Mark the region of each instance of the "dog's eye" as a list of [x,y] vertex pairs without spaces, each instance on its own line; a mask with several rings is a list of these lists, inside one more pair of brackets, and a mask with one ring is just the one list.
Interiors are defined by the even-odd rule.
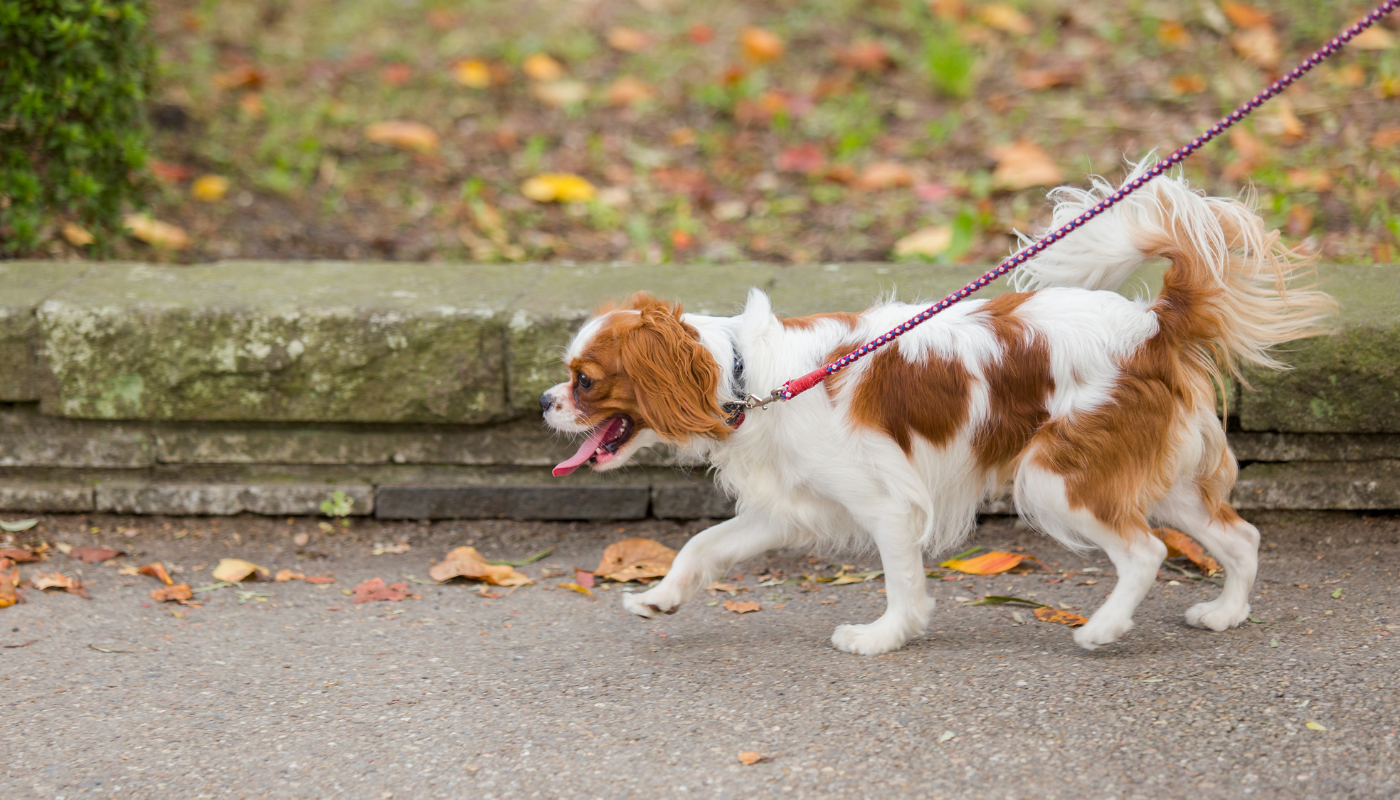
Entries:
[[580,372],[577,377],[577,384],[580,389],[587,390],[591,388],[593,384],[593,380],[584,373]]

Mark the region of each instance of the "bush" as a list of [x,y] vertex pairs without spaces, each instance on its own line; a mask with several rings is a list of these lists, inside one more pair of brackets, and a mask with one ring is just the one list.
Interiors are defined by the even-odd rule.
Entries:
[[33,250],[59,220],[77,223],[96,237],[93,248],[101,252],[117,229],[125,202],[136,201],[142,188],[147,136],[144,109],[154,57],[147,31],[146,0],[0,0],[0,252],[12,254]]

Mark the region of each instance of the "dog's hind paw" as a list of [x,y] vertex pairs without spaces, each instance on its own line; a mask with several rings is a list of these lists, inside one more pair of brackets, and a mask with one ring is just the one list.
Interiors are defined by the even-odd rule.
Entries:
[[841,625],[836,628],[832,637],[832,643],[837,649],[850,653],[864,655],[872,655],[886,653],[899,649],[909,638],[894,627],[877,622],[864,625]]
[[1250,609],[1248,605],[1241,607],[1222,604],[1220,600],[1197,604],[1186,611],[1185,619],[1188,624],[1197,627],[1217,631],[1224,631],[1242,624],[1248,617]]
[[679,603],[667,602],[655,597],[654,590],[638,594],[622,594],[622,603],[626,611],[637,616],[648,619],[655,619],[662,615],[674,614],[679,609]]

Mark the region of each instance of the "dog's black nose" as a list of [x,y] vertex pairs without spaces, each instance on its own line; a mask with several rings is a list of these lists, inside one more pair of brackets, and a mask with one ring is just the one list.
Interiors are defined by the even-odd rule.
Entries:
[[540,396],[540,405],[543,412],[547,412],[551,410],[554,404],[554,401],[550,393],[546,392]]

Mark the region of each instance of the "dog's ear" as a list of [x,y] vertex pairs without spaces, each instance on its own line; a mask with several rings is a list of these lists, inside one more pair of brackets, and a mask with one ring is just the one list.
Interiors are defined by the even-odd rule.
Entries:
[[617,335],[621,370],[628,376],[635,390],[638,404],[646,423],[668,441],[681,442],[697,434],[722,440],[731,432],[722,420],[723,414],[716,399],[720,377],[718,364],[699,341],[698,331],[680,321],[681,309],[645,293],[639,293],[629,300],[628,308],[638,312]]

